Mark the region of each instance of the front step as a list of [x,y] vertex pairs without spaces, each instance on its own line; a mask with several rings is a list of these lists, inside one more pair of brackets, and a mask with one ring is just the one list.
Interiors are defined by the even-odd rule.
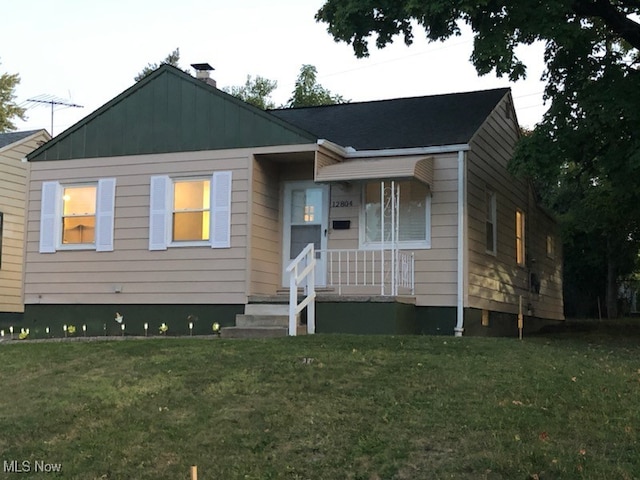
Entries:
[[288,315],[279,315],[257,314],[245,314],[236,314],[236,326],[239,327],[283,327],[288,328]]
[[[289,308],[288,303],[250,303],[245,306],[245,314],[236,314],[236,325],[233,327],[226,327],[221,329],[221,337],[226,338],[265,338],[282,337],[288,335],[288,330],[289,318],[288,314]],[[298,334],[306,333],[306,326],[298,327]],[[296,322],[299,323],[299,317]]]
[[226,327],[221,330],[221,338],[267,338],[284,337],[288,335],[288,328],[286,327],[263,326],[255,327]]

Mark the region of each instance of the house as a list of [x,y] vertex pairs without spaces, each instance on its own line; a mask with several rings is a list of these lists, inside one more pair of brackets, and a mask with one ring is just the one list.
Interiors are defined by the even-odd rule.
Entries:
[[286,297],[291,262],[309,243],[315,246],[316,332],[331,332],[483,334],[517,331],[516,316],[521,311],[529,330],[540,321],[563,320],[561,252],[553,219],[537,206],[531,186],[510,176],[506,167],[520,133],[509,89],[503,89],[264,112],[244,103],[201,80],[166,64],[28,156],[31,167],[25,281],[25,321],[29,324],[48,322],[87,322],[111,330],[116,312],[124,316],[127,328],[140,330],[143,323],[166,321],[170,327],[186,332],[187,318],[199,320],[194,328],[209,332],[212,320],[226,327],[261,309],[276,308]]
[[26,203],[26,196],[28,165],[24,160],[26,155],[50,139],[49,134],[44,130],[33,130],[20,132],[0,133],[0,322],[9,322],[20,320],[24,311],[23,294],[22,286],[23,282],[24,233]]

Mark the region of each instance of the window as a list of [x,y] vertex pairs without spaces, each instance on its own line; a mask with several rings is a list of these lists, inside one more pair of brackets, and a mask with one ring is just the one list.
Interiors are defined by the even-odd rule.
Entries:
[[486,219],[485,223],[486,243],[486,251],[491,254],[496,255],[497,251],[497,237],[496,210],[496,197],[495,192],[487,189],[485,192],[485,211]]
[[546,239],[546,253],[548,258],[554,258],[555,256],[555,243],[554,238],[551,234],[547,234]]
[[210,180],[177,180],[173,182],[173,186],[172,241],[176,242],[187,241],[208,241],[210,233]]
[[[430,193],[428,187],[422,183],[414,180],[392,182],[399,192],[398,219],[398,241],[405,246],[415,248],[430,248]],[[382,241],[389,242],[392,237],[391,232],[392,228],[390,208],[391,202],[391,182],[385,182],[384,202],[381,202],[381,182],[371,182],[364,185],[364,206],[362,240],[364,244],[376,244]],[[385,205],[384,221],[382,217],[382,205]]]
[[113,251],[114,210],[116,179],[101,179],[96,182],[79,184],[61,184],[57,182],[43,182],[42,187],[40,229],[40,253],[53,253],[59,250],[93,249],[97,251]]
[[0,268],[2,268],[2,252],[3,234],[3,212],[0,212]]
[[231,172],[215,172],[212,176],[196,178],[172,178],[168,176],[155,176],[151,179],[149,250],[165,250],[169,247],[188,246],[210,246],[214,248],[226,248],[230,246]]
[[516,259],[519,266],[524,266],[526,261],[525,240],[525,213],[519,210],[516,210]]
[[62,187],[62,238],[61,240],[63,245],[91,245],[95,244],[96,208],[97,183],[91,185],[69,186]]

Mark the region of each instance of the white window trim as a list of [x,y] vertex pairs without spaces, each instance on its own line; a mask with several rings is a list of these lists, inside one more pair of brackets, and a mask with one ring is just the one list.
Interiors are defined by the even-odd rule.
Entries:
[[[101,252],[114,250],[114,217],[116,178],[108,178],[90,182],[83,182],[64,184],[56,181],[42,182],[39,253],[53,253],[60,251],[94,250]],[[96,210],[95,215],[96,230],[94,243],[74,244],[62,244],[62,194],[64,186],[96,185]]]
[[[426,196],[426,201],[425,208],[426,212],[425,227],[425,241],[398,241],[397,244],[400,249],[431,249],[431,239],[432,195],[430,189]],[[366,182],[361,185],[361,198],[359,216],[359,250],[380,250],[385,242],[366,242],[365,208],[366,210]]]
[[[487,186],[485,189],[485,223],[485,249],[486,253],[493,256],[497,256],[497,245],[498,241],[497,236],[497,195],[495,191]],[[491,195],[492,204],[491,205],[492,213],[493,243],[493,249],[487,249],[486,246],[486,200],[488,195]]]
[[[150,184],[150,216],[149,239],[149,250],[166,250],[170,248],[197,247],[224,248],[230,248],[232,173],[231,171],[214,172],[211,176],[171,177],[165,175],[151,177]],[[197,241],[187,241],[173,242],[172,237],[173,187],[175,181],[210,180],[210,225],[209,240]]]

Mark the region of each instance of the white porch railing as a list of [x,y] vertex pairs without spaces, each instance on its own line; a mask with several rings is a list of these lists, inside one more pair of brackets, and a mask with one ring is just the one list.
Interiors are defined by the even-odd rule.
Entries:
[[351,249],[327,249],[325,250],[317,250],[322,261],[326,266],[326,286],[336,288],[339,294],[343,294],[343,287],[370,287],[379,288],[380,295],[391,295],[406,294],[413,295],[415,290],[414,259],[414,253],[392,249],[365,250]]
[[[315,333],[315,273],[316,261],[313,243],[309,243],[291,263],[286,269],[290,279],[289,285],[290,289],[289,310],[289,335],[293,336],[297,335],[297,315],[307,306],[307,333],[311,334]],[[305,297],[298,305],[298,289],[300,285],[304,285],[304,293]]]

